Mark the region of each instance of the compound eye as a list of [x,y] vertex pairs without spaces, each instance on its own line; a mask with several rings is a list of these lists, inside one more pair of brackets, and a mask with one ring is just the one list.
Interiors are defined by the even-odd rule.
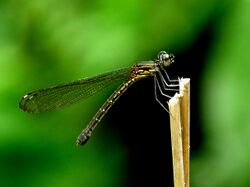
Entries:
[[158,54],[158,59],[161,61],[165,61],[170,58],[169,54],[168,53],[164,51],[160,51]]

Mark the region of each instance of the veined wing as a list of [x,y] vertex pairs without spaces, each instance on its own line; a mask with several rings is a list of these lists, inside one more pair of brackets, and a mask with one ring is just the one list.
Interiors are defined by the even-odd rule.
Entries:
[[102,74],[92,77],[80,79],[72,82],[66,83],[51,87],[37,90],[29,93],[27,95],[23,96],[18,106],[24,111],[31,113],[39,113],[53,110],[61,107],[70,105],[75,103],[82,99],[86,99],[88,97],[93,95],[114,82],[120,80],[125,80],[129,78],[129,74],[132,68],[124,68]]

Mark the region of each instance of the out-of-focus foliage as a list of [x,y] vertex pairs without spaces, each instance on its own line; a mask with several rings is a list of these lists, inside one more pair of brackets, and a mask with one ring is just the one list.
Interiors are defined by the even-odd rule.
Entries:
[[199,91],[201,95],[202,121],[201,125],[204,130],[204,144],[201,150],[191,158],[191,186],[201,186],[205,187],[218,186],[250,186],[250,148],[248,144],[250,135],[250,52],[250,0],[245,0],[232,2],[224,0],[219,1],[179,1],[175,0],[165,1],[142,0],[138,1],[122,1],[106,0],[100,1],[60,0],[37,0],[33,1],[23,0],[1,0],[0,5],[0,186],[44,186],[48,187],[67,186],[89,186],[93,187],[116,186],[126,186],[127,153],[125,146],[121,143],[119,138],[111,132],[105,132],[106,136],[102,135],[102,127],[96,132],[95,143],[88,144],[82,149],[74,146],[74,139],[83,127],[77,124],[86,124],[96,109],[107,95],[105,92],[87,100],[84,103],[55,112],[38,115],[30,115],[22,112],[18,107],[18,103],[21,96],[32,89],[36,89],[60,82],[96,74],[120,67],[129,66],[137,61],[142,60],[152,59],[159,50],[165,49],[180,54],[190,48],[196,40],[201,31],[208,25],[212,25],[213,42],[208,50],[208,54],[205,60],[205,70],[200,82]]
[[206,136],[206,146],[198,159],[193,161],[193,172],[196,173],[193,179],[194,184],[200,184],[196,186],[250,186],[250,149],[249,145],[250,129],[250,88],[249,84],[250,78],[250,23],[250,1],[242,1],[237,4],[228,14],[224,22],[219,24],[215,31],[217,40],[210,53],[211,54],[207,60],[208,64],[203,77],[202,92],[202,104],[203,118]]

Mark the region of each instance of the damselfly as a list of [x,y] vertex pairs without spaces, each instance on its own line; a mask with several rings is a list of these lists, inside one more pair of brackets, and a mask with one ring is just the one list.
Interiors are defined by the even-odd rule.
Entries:
[[168,90],[173,91],[178,91],[178,80],[171,80],[164,68],[167,67],[174,62],[174,56],[163,51],[160,51],[157,59],[153,61],[143,61],[129,68],[123,68],[92,77],[80,79],[72,82],[61,84],[51,87],[34,91],[23,96],[19,104],[20,107],[23,111],[31,113],[40,113],[53,110],[65,106],[75,103],[96,93],[114,82],[120,80],[124,81],[122,85],[116,89],[113,93],[101,107],[78,137],[76,143],[82,145],[86,143],[97,125],[111,107],[117,100],[134,82],[152,76],[154,79],[154,90],[156,101],[167,111],[168,111],[166,107],[167,102],[162,103],[158,97],[158,94],[166,98],[172,98],[164,92]]

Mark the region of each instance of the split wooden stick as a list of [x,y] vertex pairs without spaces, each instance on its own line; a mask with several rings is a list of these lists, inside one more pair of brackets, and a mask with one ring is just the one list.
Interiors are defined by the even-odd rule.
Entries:
[[190,169],[190,79],[186,78],[184,79],[180,79],[180,93],[175,94],[174,98],[171,98],[169,102],[170,124],[171,131],[172,153],[173,164],[174,186],[177,187],[189,187]]

